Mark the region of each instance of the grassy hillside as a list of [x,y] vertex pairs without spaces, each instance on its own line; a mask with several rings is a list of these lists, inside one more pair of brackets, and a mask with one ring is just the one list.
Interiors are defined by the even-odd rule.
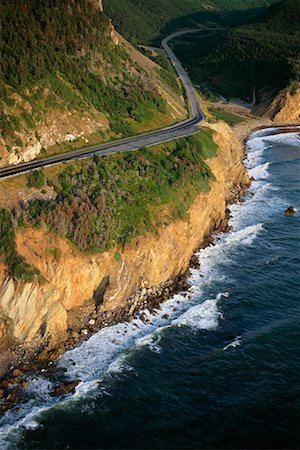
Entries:
[[[162,220],[166,223],[175,218],[186,218],[188,209],[196,195],[201,191],[209,190],[209,181],[212,175],[204,160],[216,154],[216,147],[209,131],[203,131],[194,136],[180,139],[172,143],[109,158],[94,157],[90,162],[69,165],[56,176],[48,176],[45,169],[45,183],[54,186],[57,198],[50,200],[36,200],[16,213],[19,225],[42,226],[47,225],[50,229],[64,237],[68,238],[82,251],[104,251],[115,245],[119,245],[147,231],[155,230]],[[161,205],[168,205],[167,209],[161,214]]]
[[[197,194],[208,191],[210,181],[214,178],[205,160],[216,155],[217,147],[209,130],[202,129],[199,134],[147,149],[142,149],[133,153],[116,155],[108,158],[95,157],[89,160],[78,161],[62,166],[49,167],[31,174],[21,176],[23,185],[25,179],[29,187],[34,186],[35,192],[52,189],[54,195],[47,199],[34,198],[30,201],[22,202],[11,211],[0,208],[0,263],[3,259],[9,267],[11,276],[29,281],[35,274],[34,269],[26,264],[24,260],[16,253],[15,242],[15,232],[20,227],[46,227],[53,232],[71,241],[79,250],[87,253],[107,250],[115,246],[122,246],[133,238],[149,231],[155,231],[159,226],[166,225],[175,219],[188,219],[188,210]],[[17,182],[14,178],[6,183]]]
[[[156,75],[131,57],[126,46],[121,43],[117,45],[117,38],[109,19],[86,0],[67,1],[47,0],[40,2],[13,0],[2,0],[0,13],[2,24],[1,37],[2,73],[0,88],[2,112],[0,124],[7,152],[16,147],[21,151],[23,146],[29,146],[29,141],[24,140],[21,132],[25,130],[33,141],[39,140],[31,131],[50,121],[49,112],[53,111],[55,116],[60,115],[64,112],[78,112],[78,123],[85,113],[93,116],[95,122],[109,123],[110,131],[119,136],[126,136],[135,132],[135,124],[148,123],[158,114],[166,114],[167,104],[159,89],[159,67],[156,71]],[[169,74],[173,84],[176,77],[173,70]]]
[[257,14],[257,9],[268,6],[278,0],[171,0],[121,0],[103,0],[104,8],[107,14],[112,18],[113,22],[117,29],[129,39],[139,44],[159,43],[162,35],[168,34],[178,28],[193,27],[199,24],[207,23],[211,24],[213,23],[230,25],[240,23],[251,18]]
[[260,101],[266,92],[276,93],[294,80],[299,80],[300,19],[300,3],[296,0],[285,0],[272,6],[253,23],[248,25],[244,25],[228,31],[219,32],[206,37],[193,35],[182,39],[175,47],[177,54],[188,68],[194,82],[211,88],[227,97],[238,97],[252,102],[253,91],[256,95],[256,100]]

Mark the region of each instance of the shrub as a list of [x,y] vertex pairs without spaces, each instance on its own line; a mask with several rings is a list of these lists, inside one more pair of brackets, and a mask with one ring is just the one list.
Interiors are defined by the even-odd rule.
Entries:
[[17,252],[15,244],[15,235],[11,219],[11,214],[6,210],[0,207],[0,255],[5,255],[5,261],[8,267],[9,273],[11,277],[17,280],[22,280],[26,282],[32,282],[35,276],[39,274],[39,271],[35,268],[27,263],[24,257],[20,256]]
[[57,200],[35,200],[21,212],[23,223],[35,226],[47,225],[51,230],[69,239],[80,249],[86,252],[107,250],[117,243],[122,246],[135,236],[157,229],[157,223],[161,223],[160,211],[161,205],[167,205],[168,215],[166,221],[173,218],[188,219],[187,211],[197,193],[209,190],[209,183],[213,176],[204,160],[216,154],[216,146],[209,131],[203,130],[191,137],[179,139],[171,143],[149,149],[145,148],[135,152],[104,158],[96,156],[78,166],[72,165],[65,168],[59,175],[55,187],[57,194]]
[[11,217],[9,212],[6,210],[2,208],[0,208],[0,255],[13,252],[15,248],[15,237],[11,221]]
[[[5,139],[21,128],[35,128],[41,121],[46,111],[50,109],[89,111],[93,107],[104,113],[111,122],[113,131],[123,137],[133,133],[133,128],[125,121],[130,117],[140,122],[148,119],[150,113],[165,112],[165,105],[160,96],[159,90],[153,84],[152,75],[147,74],[143,68],[134,64],[122,45],[114,46],[109,37],[110,20],[104,14],[96,13],[93,7],[87,7],[86,0],[64,1],[55,0],[40,2],[27,2],[24,6],[18,0],[2,0],[0,7],[0,14],[2,19],[1,46],[2,76],[0,82],[0,92],[5,104],[12,104],[11,93],[15,91],[32,106],[31,110],[16,108],[15,115],[19,114],[19,118],[3,113],[0,119]],[[136,114],[129,115],[133,110]]]
[[35,171],[30,173],[27,177],[27,186],[31,188],[33,187],[36,188],[41,188],[45,185],[45,181],[44,172],[43,174],[42,170],[37,170]]

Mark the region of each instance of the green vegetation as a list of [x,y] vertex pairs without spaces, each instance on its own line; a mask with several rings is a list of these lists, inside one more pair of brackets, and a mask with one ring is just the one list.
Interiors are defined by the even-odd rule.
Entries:
[[[175,218],[186,219],[188,209],[198,192],[209,190],[209,182],[213,176],[203,160],[215,155],[217,148],[209,131],[203,130],[191,137],[183,138],[171,143],[149,149],[142,149],[136,152],[107,158],[95,156],[92,161],[67,166],[58,176],[56,180],[47,180],[48,184],[52,182],[57,193],[56,200],[36,200],[18,212],[21,223],[30,226],[46,226],[60,235],[69,239],[81,250],[86,252],[107,250],[114,245],[123,245],[134,237],[155,229],[159,225]],[[161,209],[162,205],[166,206],[162,218]]]
[[2,208],[0,208],[0,255],[12,253],[14,251],[15,247],[15,237],[12,226],[11,219],[9,212]]
[[121,262],[122,261],[122,257],[120,253],[118,252],[116,252],[114,256],[114,257],[117,262]]
[[61,250],[59,248],[55,247],[51,248],[48,248],[48,254],[52,256],[53,256],[54,260],[57,262],[59,261],[61,254]]
[[175,69],[170,60],[164,51],[157,49],[155,54],[150,50],[146,47],[140,46],[139,50],[146,56],[160,66],[159,73],[160,77],[166,84],[170,86],[173,91],[177,93],[177,95],[182,95],[182,87],[179,82],[178,75]]
[[207,0],[204,2],[201,0],[142,0],[104,0],[104,8],[109,17],[111,17],[119,32],[135,43],[140,44],[159,44],[162,36],[170,33],[177,29],[190,28],[194,28],[202,23],[210,26],[221,25],[231,26],[243,23],[254,17],[258,14],[259,8],[264,8],[277,1],[275,0]]
[[[108,19],[102,15],[97,15],[91,8],[84,8],[85,2],[80,0],[72,8],[72,2],[60,2],[56,0],[48,0],[38,3],[4,0],[1,4],[1,14],[3,26],[2,33],[2,57],[3,77],[1,85],[2,90],[8,88],[28,87],[50,77],[56,91],[73,100],[77,97],[72,98],[72,87],[63,82],[64,76],[68,79],[75,77],[80,84],[80,74],[76,76],[77,63],[82,64],[82,57],[75,55],[80,48],[89,51],[99,48],[99,39],[103,41],[101,53],[108,51],[107,44],[104,39],[108,26]],[[34,100],[42,99],[42,92],[38,90]],[[85,9],[84,15],[80,9]]]
[[202,86],[197,88],[198,91],[201,97],[205,100],[211,102],[217,102],[220,100],[220,96],[206,86],[204,85]]
[[38,270],[28,264],[24,258],[18,254],[16,249],[15,242],[15,234],[14,229],[12,223],[11,214],[6,210],[0,207],[0,257],[3,256],[8,267],[10,276],[17,280],[21,280],[27,282],[32,282],[35,276],[39,274]]
[[35,171],[30,173],[27,177],[27,183],[28,187],[42,188],[43,187],[45,183],[45,179],[44,174],[42,170],[37,170]]
[[175,52],[188,68],[192,78],[195,83],[208,87],[230,98],[238,97],[251,102],[255,98],[257,102],[261,101],[266,93],[271,92],[275,93],[284,88],[293,80],[299,81],[300,73],[299,57],[300,39],[300,3],[296,0],[285,0],[272,6],[257,19],[255,23],[241,26],[231,30],[220,31],[204,38],[200,35],[190,35],[183,38],[175,45]]
[[214,116],[214,118],[218,120],[222,120],[229,124],[232,127],[246,119],[244,119],[244,118],[232,113],[226,111],[219,108],[209,108],[209,112]]
[[172,64],[167,55],[163,52],[162,52],[155,56],[150,56],[151,59],[158,64],[161,68],[159,72],[161,77],[171,88],[171,89],[179,95],[182,93],[180,86],[177,81],[178,76]]
[[[161,96],[152,75],[148,74],[143,68],[133,61],[123,45],[115,45],[111,37],[111,27],[109,19],[84,0],[71,1],[47,0],[40,2],[14,0],[2,0],[0,8],[2,26],[1,33],[1,52],[2,74],[0,82],[0,88],[2,112],[0,116],[0,126],[3,132],[3,136],[9,145],[21,145],[15,131],[34,129],[43,122],[46,112],[53,110],[86,111],[90,113],[96,110],[104,114],[109,120],[112,131],[121,136],[125,136],[134,133],[130,122],[145,123],[158,113],[166,111],[166,103]],[[174,80],[167,81],[174,84]]]

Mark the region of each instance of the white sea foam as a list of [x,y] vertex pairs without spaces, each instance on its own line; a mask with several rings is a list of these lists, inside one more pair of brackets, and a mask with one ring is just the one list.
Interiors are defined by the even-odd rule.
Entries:
[[[297,131],[293,133],[285,133],[286,127],[269,127],[271,128],[266,128],[253,132],[248,140],[248,142],[254,139],[254,138],[261,137],[271,138],[274,136],[282,136],[282,139],[286,139],[284,138],[292,134],[297,134]],[[299,130],[300,130],[300,126],[296,125],[298,126],[292,126],[293,130]],[[276,134],[271,134],[274,133]]]
[[[17,415],[12,411],[8,411],[5,415],[5,423],[1,424],[0,439],[0,449],[3,450],[10,448],[11,444],[15,444],[18,440],[20,434],[23,428],[33,429],[39,426],[36,420],[37,416],[43,411],[51,407],[49,405],[42,407],[36,406],[32,403],[29,403],[25,405],[21,405],[21,412]],[[12,448],[18,448],[17,446]]]
[[102,329],[96,334],[76,348],[64,354],[59,361],[59,365],[68,368],[67,375],[71,378],[76,379],[80,379],[84,381],[89,381],[102,376],[118,354],[134,344],[136,338],[142,334],[141,330],[146,328],[141,320],[137,320],[130,324],[122,323]]
[[242,341],[241,336],[237,336],[234,340],[223,348],[223,351],[225,351],[229,349],[230,348],[235,348],[241,345],[242,343]]
[[209,299],[200,304],[196,305],[192,307],[184,313],[177,319],[173,321],[173,325],[182,326],[188,326],[195,330],[212,330],[218,327],[219,319],[223,317],[222,313],[218,310],[218,304],[222,297],[228,297],[228,292],[224,293],[220,293],[213,299]]
[[28,393],[35,396],[35,398],[40,399],[44,402],[47,396],[50,398],[49,394],[53,385],[48,379],[41,377],[37,377],[29,380],[29,385],[27,389],[26,388],[27,393]]
[[261,137],[256,137],[249,139],[247,142],[247,148],[248,152],[252,153],[253,150],[259,154],[259,152],[264,152],[269,146],[270,148],[272,144],[268,141],[268,139]]
[[253,153],[260,156],[267,150],[273,147],[273,145],[278,144],[300,147],[300,133],[298,132],[285,133],[267,134],[266,131],[259,131],[251,135],[247,142],[247,159],[250,163]]
[[215,244],[216,245],[211,245],[202,250],[198,254],[200,259],[201,267],[200,271],[193,272],[192,279],[193,283],[201,287],[202,284],[213,284],[217,280],[218,282],[222,281],[226,282],[226,278],[220,267],[219,269],[220,262],[225,263],[231,260],[233,253],[237,253],[241,247],[252,245],[253,242],[259,233],[260,233],[264,230],[263,223],[257,223],[257,224],[239,228],[231,231],[227,234],[221,234]]
[[194,329],[209,330],[215,329],[218,325],[218,321],[220,314],[218,310],[217,305],[215,300],[206,300],[205,302],[199,305],[196,305],[190,309],[174,322],[174,324],[179,326],[186,325]]
[[258,163],[258,161],[260,161],[262,157],[264,152],[264,148],[260,149],[253,150],[252,152],[249,151],[245,160],[246,164],[248,169],[254,168]]
[[293,146],[300,147],[300,133],[298,132],[292,132],[290,133],[275,134],[273,135],[267,136],[267,137],[263,139],[270,144],[280,144],[289,145]]
[[157,332],[151,335],[148,335],[142,338],[137,341],[137,347],[140,346],[147,346],[152,352],[157,353],[161,353],[161,346],[159,345],[161,338],[161,336],[157,334]]
[[[161,352],[161,340],[166,328],[187,326],[196,331],[203,330],[212,331],[218,327],[220,319],[224,319],[219,308],[221,298],[230,295],[226,292],[220,293],[213,299],[203,299],[203,287],[209,284],[213,286],[216,282],[226,282],[226,277],[220,267],[220,261],[224,263],[229,262],[238,252],[240,247],[252,245],[257,235],[265,231],[263,224],[267,216],[282,205],[281,200],[268,178],[270,167],[264,160],[265,153],[274,142],[285,142],[293,145],[298,142],[299,136],[291,134],[267,136],[269,131],[262,130],[253,134],[247,144],[247,157],[245,163],[250,173],[255,179],[251,186],[244,202],[240,205],[232,205],[230,224],[234,227],[231,232],[219,236],[215,244],[205,248],[198,253],[201,266],[201,270],[192,270],[190,291],[192,298],[188,300],[184,295],[178,294],[163,304],[160,311],[155,316],[146,311],[145,314],[151,323],[144,323],[139,318],[129,323],[118,324],[101,330],[77,348],[66,353],[59,361],[59,365],[67,369],[66,377],[83,380],[78,386],[74,395],[70,394],[67,398],[52,398],[49,394],[54,385],[44,376],[31,378],[28,391],[31,396],[30,400],[21,404],[18,412],[8,411],[0,421],[0,448],[4,449],[9,446],[7,438],[17,440],[19,427],[36,427],[38,423],[37,418],[41,412],[58,404],[65,405],[80,401],[82,397],[91,396],[94,389],[99,389],[99,381],[109,374],[113,376],[125,370],[132,370],[127,358],[131,351],[138,351],[142,347],[157,353]],[[224,347],[223,351],[241,345],[241,340],[236,338],[233,342]],[[269,190],[274,190],[272,198],[268,195]]]
[[254,167],[253,168],[248,170],[250,176],[254,178],[254,180],[256,179],[263,180],[267,179],[269,176],[269,169],[270,165],[268,161],[267,163],[262,164]]
[[[152,315],[147,309],[142,312],[148,318],[150,323],[145,323],[140,319],[136,319],[129,323],[121,323],[101,330],[78,347],[64,354],[59,361],[59,365],[68,369],[67,376],[71,379],[80,379],[86,382],[95,379],[102,377],[120,354],[124,354],[128,349],[132,349],[137,346],[145,345],[149,346],[151,336],[163,329],[170,323],[176,314],[179,314],[181,309],[189,306],[182,295],[177,295],[163,304],[161,308],[156,315]],[[173,311],[176,304],[176,313]]]
[[262,231],[264,229],[263,224],[264,223],[257,223],[259,224],[251,225],[249,226],[244,228],[237,231],[230,232],[226,237],[225,241],[224,239],[224,244],[228,246],[237,245],[244,245],[242,246],[248,245],[246,246],[252,245],[252,244],[258,233]]

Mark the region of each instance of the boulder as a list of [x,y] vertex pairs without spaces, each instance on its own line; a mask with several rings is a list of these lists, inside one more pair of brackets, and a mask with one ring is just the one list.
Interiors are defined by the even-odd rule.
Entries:
[[285,210],[285,216],[293,216],[295,215],[297,210],[291,205]]
[[77,386],[79,384],[80,380],[76,380],[74,381],[65,383],[56,387],[50,392],[50,396],[54,397],[55,396],[65,395],[70,393],[74,393]]
[[12,374],[13,377],[21,377],[25,374],[24,373],[21,369],[14,369],[13,373]]
[[147,294],[148,293],[146,288],[143,288],[141,292],[141,298],[145,297]]
[[201,268],[200,267],[199,259],[197,255],[195,254],[191,257],[190,262],[190,268],[197,269]]

